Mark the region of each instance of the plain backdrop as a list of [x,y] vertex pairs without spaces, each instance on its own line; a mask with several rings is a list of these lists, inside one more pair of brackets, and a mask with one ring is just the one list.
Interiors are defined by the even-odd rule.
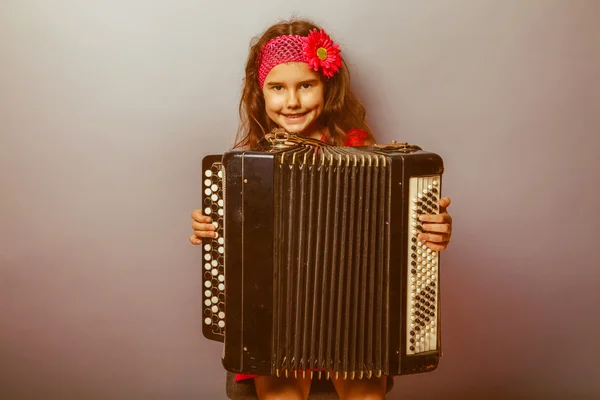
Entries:
[[598,226],[600,100],[600,1],[584,0],[290,1],[126,0],[81,1],[3,0],[0,11],[0,399],[225,399],[224,374],[220,361],[221,345],[202,338],[202,269],[200,248],[190,245],[191,211],[201,206],[201,162],[204,155],[222,152],[232,146],[238,124],[237,106],[250,39],[278,20],[295,15],[307,17],[322,25],[340,45],[378,141],[403,140],[441,154],[445,161],[444,194],[451,197],[454,231],[451,245],[442,257],[444,355],[436,372],[398,378],[389,399],[583,399],[600,397],[600,342]]

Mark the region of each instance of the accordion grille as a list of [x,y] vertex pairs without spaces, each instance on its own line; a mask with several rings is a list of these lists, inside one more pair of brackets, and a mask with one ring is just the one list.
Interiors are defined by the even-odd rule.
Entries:
[[317,150],[306,149],[283,154],[276,167],[275,180],[276,189],[275,210],[273,363],[277,375],[325,373],[345,378],[363,378],[385,374],[389,350],[387,300],[389,293],[389,258],[390,172],[384,156],[356,151],[350,148],[321,148]]

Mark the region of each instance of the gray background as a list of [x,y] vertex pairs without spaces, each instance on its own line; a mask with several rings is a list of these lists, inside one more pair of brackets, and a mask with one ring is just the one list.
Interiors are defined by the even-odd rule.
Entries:
[[190,212],[201,205],[201,157],[231,147],[237,126],[237,105],[249,40],[278,19],[293,15],[308,16],[321,23],[342,47],[379,142],[395,139],[411,142],[443,155],[447,167],[443,190],[453,199],[454,235],[450,248],[443,255],[443,337],[445,352],[439,369],[431,374],[398,378],[390,399],[589,398],[600,396],[598,285],[598,227],[600,95],[600,1],[589,0],[325,1],[210,1],[127,0],[123,1],[5,0],[0,3],[0,398],[12,399],[225,399],[219,344],[201,337],[201,249],[189,244]]

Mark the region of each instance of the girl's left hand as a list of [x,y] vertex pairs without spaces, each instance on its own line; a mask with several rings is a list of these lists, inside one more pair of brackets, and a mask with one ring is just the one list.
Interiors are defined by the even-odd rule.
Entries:
[[426,244],[432,250],[437,251],[441,251],[445,250],[449,243],[452,232],[452,217],[448,214],[447,209],[451,202],[450,198],[444,197],[439,200],[440,214],[426,215],[421,215],[418,219],[424,223],[422,225],[424,233],[418,234],[418,239]]

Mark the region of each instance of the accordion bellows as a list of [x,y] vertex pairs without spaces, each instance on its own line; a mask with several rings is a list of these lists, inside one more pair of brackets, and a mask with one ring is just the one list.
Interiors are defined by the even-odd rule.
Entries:
[[436,154],[404,144],[355,148],[330,146],[315,140],[306,140],[292,135],[267,142],[252,150],[235,150],[203,159],[205,213],[213,218],[219,237],[203,241],[204,284],[203,333],[207,339],[224,342],[222,363],[229,372],[276,376],[305,373],[353,379],[427,372],[436,368],[441,354],[439,254],[427,248],[416,236],[422,230],[418,215],[438,213],[437,203],[441,194],[442,159]]

